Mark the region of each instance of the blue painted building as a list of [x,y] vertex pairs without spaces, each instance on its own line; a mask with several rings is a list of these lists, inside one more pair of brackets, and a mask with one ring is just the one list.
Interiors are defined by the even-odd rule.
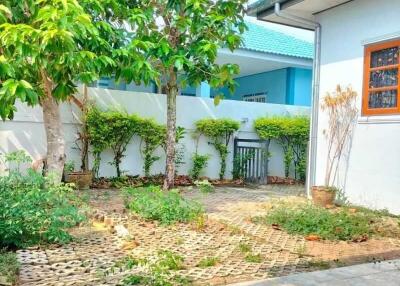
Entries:
[[[240,74],[236,79],[237,87],[233,95],[225,88],[217,90],[211,89],[207,83],[203,83],[197,87],[188,87],[181,91],[181,95],[190,96],[213,97],[217,94],[223,93],[225,99],[237,100],[306,106],[310,106],[311,99],[313,43],[302,40],[282,32],[268,28],[264,24],[247,21],[248,30],[243,36],[243,44],[240,49],[234,51],[233,53],[226,49],[221,49],[218,54],[217,62],[221,64],[228,63],[238,64],[240,68]],[[97,83],[98,87],[153,93],[158,91],[154,85],[148,86],[137,86],[133,84],[117,83],[108,79],[102,79]]]

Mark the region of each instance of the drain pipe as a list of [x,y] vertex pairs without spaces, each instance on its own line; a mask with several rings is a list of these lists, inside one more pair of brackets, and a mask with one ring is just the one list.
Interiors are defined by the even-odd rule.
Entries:
[[321,25],[317,22],[312,21],[281,11],[280,3],[276,1],[274,11],[276,16],[307,26],[315,30],[315,46],[313,66],[313,77],[312,84],[313,88],[312,97],[312,111],[310,123],[310,136],[308,152],[308,161],[306,187],[306,191],[308,196],[310,196],[310,189],[316,182],[316,175],[315,177],[316,169],[317,141],[318,133],[318,124],[319,102],[320,80],[320,71],[321,49]]

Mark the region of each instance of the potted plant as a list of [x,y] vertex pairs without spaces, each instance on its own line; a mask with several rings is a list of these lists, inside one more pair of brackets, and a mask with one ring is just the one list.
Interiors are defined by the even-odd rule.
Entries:
[[74,165],[72,165],[72,171],[66,174],[66,182],[73,183],[80,189],[89,189],[93,179],[92,171],[89,170],[88,156],[89,152],[89,136],[87,130],[87,123],[86,119],[88,111],[89,106],[88,105],[87,86],[85,84],[83,87],[83,97],[82,101],[72,95],[72,101],[80,108],[81,112],[81,125],[80,129],[77,134],[77,138],[76,143],[77,147],[80,151],[81,159],[81,164],[80,171],[75,171]]
[[328,128],[324,131],[327,141],[327,159],[326,164],[324,186],[312,186],[311,191],[312,198],[315,204],[324,207],[335,204],[334,202],[338,189],[335,185],[337,183],[337,178],[342,159],[349,150],[355,121],[357,117],[358,111],[356,107],[356,100],[357,94],[350,86],[343,90],[338,84],[336,91],[332,94],[328,93],[324,99],[321,107],[323,111],[326,111],[328,115]]

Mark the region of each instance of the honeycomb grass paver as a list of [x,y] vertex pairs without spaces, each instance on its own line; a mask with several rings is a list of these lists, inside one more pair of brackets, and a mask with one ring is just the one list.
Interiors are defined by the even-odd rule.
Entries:
[[[99,230],[95,225],[73,229],[73,234],[78,235],[77,240],[67,245],[45,249],[31,249],[18,251],[17,255],[21,264],[20,279],[21,285],[37,286],[42,285],[55,286],[80,285],[84,286],[99,285],[120,285],[121,280],[130,273],[139,273],[144,270],[137,266],[130,270],[121,269],[115,264],[125,257],[130,256],[152,260],[156,259],[159,250],[170,250],[184,257],[185,269],[178,271],[179,274],[193,280],[193,285],[223,285],[230,283],[270,278],[313,270],[309,263],[314,258],[298,254],[299,250],[310,246],[303,237],[291,235],[264,225],[251,223],[250,217],[266,213],[262,206],[270,199],[284,196],[301,194],[305,189],[301,186],[267,186],[260,189],[226,188],[218,188],[216,192],[206,195],[190,189],[184,193],[186,197],[198,200],[205,206],[208,218],[206,227],[200,231],[190,224],[179,224],[162,228],[155,223],[143,221],[133,215],[125,213],[122,207],[116,203],[106,201],[114,198],[121,205],[120,192],[95,190],[88,193],[95,198],[93,218],[105,229]],[[248,244],[253,254],[259,254],[262,258],[261,263],[253,263],[245,261],[245,254],[241,253],[238,247],[240,243]],[[118,224],[124,225],[130,233],[130,239],[124,239],[106,229]],[[219,261],[217,265],[204,269],[197,266],[204,257],[218,257]],[[392,248],[400,249],[399,241],[394,239],[391,243]]]

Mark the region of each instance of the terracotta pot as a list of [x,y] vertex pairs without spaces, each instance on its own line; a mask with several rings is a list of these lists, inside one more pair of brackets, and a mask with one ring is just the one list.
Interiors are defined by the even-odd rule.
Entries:
[[336,192],[331,190],[327,187],[323,186],[313,186],[311,189],[311,193],[314,204],[318,206],[324,207],[333,206],[336,195]]
[[88,171],[86,172],[76,172],[68,173],[66,176],[66,182],[70,183],[74,183],[78,189],[89,189],[92,182],[92,172]]

